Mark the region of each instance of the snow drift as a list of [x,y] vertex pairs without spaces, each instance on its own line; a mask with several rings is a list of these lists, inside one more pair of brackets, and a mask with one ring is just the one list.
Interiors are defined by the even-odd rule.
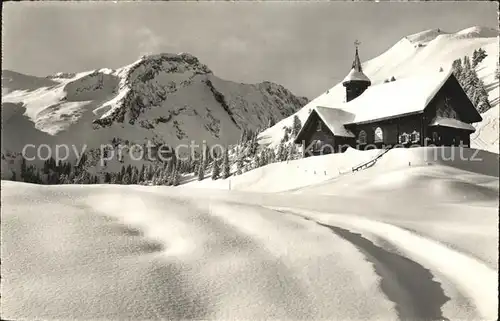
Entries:
[[[281,319],[350,320],[398,320],[402,312],[410,316],[418,301],[401,302],[414,296],[398,280],[398,266],[378,266],[383,257],[375,257],[322,224],[352,225],[353,232],[362,229],[362,237],[381,249],[394,253],[391,245],[381,241],[376,232],[407,250],[410,261],[416,253],[418,261],[435,263],[417,270],[431,276],[418,281],[432,285],[444,301],[429,301],[440,316],[452,319],[477,319],[490,317],[495,310],[494,301],[482,300],[483,293],[492,293],[496,288],[491,276],[498,267],[497,206],[492,201],[475,205],[470,199],[464,204],[447,204],[432,198],[408,206],[408,199],[415,193],[409,186],[381,197],[361,187],[355,196],[232,192],[203,189],[133,186],[88,185],[44,186],[2,181],[2,316],[12,319],[75,319],[88,318],[125,319],[262,319],[270,316]],[[460,266],[445,271],[435,268],[444,262],[433,256],[418,257],[427,249],[433,253],[437,249],[450,258],[458,257],[469,266],[468,274],[458,273]],[[294,211],[282,212],[262,207],[292,207]],[[321,211],[320,215],[299,216],[304,211]],[[397,291],[388,294],[388,286]],[[356,216],[365,218],[360,224]],[[356,190],[356,185],[344,189]],[[388,207],[387,195],[392,197]],[[481,272],[481,279],[473,276]],[[437,295],[433,291],[423,295]],[[467,291],[460,291],[462,284]]]

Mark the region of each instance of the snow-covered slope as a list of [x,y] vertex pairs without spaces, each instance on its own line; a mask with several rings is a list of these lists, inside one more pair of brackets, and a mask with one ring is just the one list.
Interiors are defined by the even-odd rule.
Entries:
[[282,162],[273,163],[224,180],[211,180],[210,178],[200,181],[195,180],[186,184],[186,187],[195,188],[208,188],[227,189],[257,192],[275,192],[288,191],[333,179],[343,174],[350,173],[353,167],[369,160],[376,156],[381,150],[360,151],[350,148],[344,153],[326,155],[319,157],[312,157]]
[[220,143],[225,144],[238,142],[242,128],[254,129],[267,127],[270,119],[278,120],[290,115],[307,102],[305,98],[295,96],[282,86],[268,82],[256,84],[241,84],[219,79],[193,55],[183,54],[163,54],[145,56],[133,63],[117,70],[103,69],[75,74],[61,73],[44,78],[28,76],[9,71],[2,71],[2,124],[3,136],[2,153],[19,152],[27,144],[47,144],[51,146],[58,144],[74,145],[80,150],[85,143],[88,149],[97,147],[101,144],[109,144],[113,138],[141,144],[147,141],[174,146],[178,144],[204,140],[209,144]]
[[[498,56],[498,31],[493,29],[481,27],[471,27],[455,33],[448,33],[438,29],[427,30],[416,34],[405,37],[381,55],[363,63],[363,71],[370,79],[373,85],[382,83],[393,76],[397,79],[411,76],[422,73],[438,71],[441,67],[445,69],[450,68],[452,63],[455,59],[462,58],[467,55],[472,56],[473,51],[481,47],[485,50],[488,55],[476,68],[479,77],[486,84],[490,102],[493,108],[497,107],[495,112],[490,112],[482,123],[476,124],[479,128],[477,135],[473,136],[472,146],[496,152],[498,153],[498,117],[499,94],[498,79],[494,78]],[[335,103],[340,104],[345,101],[345,88],[339,83],[311,101],[296,113],[303,123],[307,117],[310,109],[319,105],[331,105]],[[277,144],[283,136],[283,126],[291,126],[293,119],[292,115],[263,132],[261,136],[263,144]],[[348,66],[346,66],[346,75],[349,71]],[[497,117],[493,117],[495,113]]]
[[[478,187],[479,192],[471,190],[471,195],[486,192],[489,198],[497,199],[499,170],[498,166],[499,158],[498,154],[471,148],[443,147],[407,148],[392,149],[385,154],[369,169],[353,173],[351,168],[365,163],[376,157],[382,150],[361,151],[349,148],[345,153],[332,154],[270,164],[227,179],[194,181],[187,183],[184,187],[220,189],[257,192],[304,192],[311,191],[315,194],[329,194],[348,195],[375,186],[379,187],[383,185],[396,189],[403,186],[396,185],[405,182],[405,175],[412,176],[406,172],[411,171],[415,168],[423,168],[427,171],[433,172],[435,167],[444,167],[449,169],[439,171],[446,174],[437,177],[428,185],[424,184],[418,186],[427,187],[426,193],[419,193],[428,197],[433,195],[439,198],[443,195],[432,189],[433,184],[442,187],[441,191],[446,192],[446,187],[449,182],[451,189],[467,181],[466,177],[473,173],[475,177],[485,177],[480,181],[494,184],[486,188]],[[467,195],[467,187],[476,186],[465,184],[466,189],[460,193],[460,197]],[[347,185],[357,187],[345,189]],[[416,183],[410,177],[409,182]],[[385,193],[387,188],[381,188]],[[496,188],[490,191],[489,187]]]
[[[400,169],[383,165],[374,168],[352,175],[358,182],[347,186],[337,183],[323,186],[309,193],[255,193],[204,189],[170,188],[165,186],[75,185],[42,186],[2,180],[2,252],[2,316],[8,319],[164,319],[259,320],[269,318],[291,320],[497,320],[498,292],[498,201],[478,192],[462,200],[462,189],[471,186],[490,186],[490,180],[497,179],[442,166],[435,166]],[[441,177],[451,175],[449,181],[463,182],[453,189],[439,190]],[[420,149],[405,149],[400,152],[417,160]],[[337,195],[333,186],[347,193]],[[317,161],[325,156],[311,158]]]

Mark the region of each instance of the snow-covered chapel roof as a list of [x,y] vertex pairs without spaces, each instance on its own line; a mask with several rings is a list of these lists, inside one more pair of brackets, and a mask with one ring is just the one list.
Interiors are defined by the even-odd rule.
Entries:
[[[355,115],[338,108],[333,108],[317,106],[312,109],[311,114],[315,113],[335,136],[348,137],[355,137],[355,135],[349,130],[344,127],[344,124],[349,122],[353,120]],[[300,140],[300,138],[307,127],[307,122],[311,120],[309,117],[305,124],[301,128],[297,134],[296,139]]]
[[333,134],[337,136],[348,137],[355,137],[354,134],[344,127],[344,124],[352,121],[355,117],[355,115],[344,110],[340,109],[317,106],[314,109]]
[[343,83],[351,81],[362,81],[371,82],[369,78],[362,72],[357,71],[353,68],[346,77],[342,80]]
[[475,132],[475,127],[470,124],[462,122],[462,121],[455,119],[448,118],[442,117],[435,117],[428,126],[438,126],[456,128],[467,130],[473,132]]
[[356,115],[354,119],[351,123],[360,123],[379,120],[387,118],[415,113],[422,112],[452,74],[451,66],[446,71],[426,73],[415,75],[411,77],[397,79],[393,81],[376,85],[369,87],[358,97],[348,102],[334,107],[336,107],[344,110]]

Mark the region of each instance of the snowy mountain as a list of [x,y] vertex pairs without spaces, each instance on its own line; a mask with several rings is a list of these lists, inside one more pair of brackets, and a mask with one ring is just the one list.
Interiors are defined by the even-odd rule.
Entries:
[[180,143],[205,140],[208,145],[216,143],[227,144],[236,143],[243,128],[254,130],[267,127],[270,120],[278,121],[294,113],[307,102],[307,98],[295,96],[282,86],[269,82],[254,84],[241,84],[217,78],[210,69],[189,53],[144,56],[139,60],[118,70],[102,69],[80,73],[60,73],[44,78],[24,75],[13,71],[2,71],[2,128],[5,139],[2,143],[2,154],[19,153],[26,144],[47,145],[66,144],[81,149],[84,144],[88,150],[115,141],[143,144],[147,141],[174,146]]
[[[492,110],[483,116],[483,122],[476,124],[477,130],[472,137],[472,146],[498,153],[498,129],[499,83],[495,76],[496,65],[498,61],[498,31],[493,29],[475,26],[454,33],[450,33],[437,29],[428,30],[404,37],[389,49],[381,55],[363,63],[363,71],[371,79],[372,85],[377,85],[394,76],[397,79],[408,77],[418,73],[437,71],[441,68],[449,68],[455,59],[462,58],[466,55],[472,57],[473,51],[480,48],[484,49],[488,55],[476,68],[478,76],[486,85]],[[328,102],[328,107],[334,102],[343,103],[345,99],[345,88],[339,83],[311,101],[295,114],[304,122],[310,109]],[[273,146],[279,143],[283,135],[283,126],[292,126],[293,116],[290,116],[265,131],[261,135],[261,143]],[[349,66],[346,66],[345,74],[349,73]]]

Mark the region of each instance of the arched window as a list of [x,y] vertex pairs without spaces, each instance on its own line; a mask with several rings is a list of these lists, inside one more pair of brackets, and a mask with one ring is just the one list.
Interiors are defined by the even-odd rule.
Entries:
[[409,139],[409,135],[408,134],[404,132],[405,133],[402,133],[399,137],[399,142],[400,144],[404,144],[408,143]]
[[381,128],[379,127],[377,127],[374,132],[374,143],[383,142],[383,132]]
[[358,135],[358,144],[363,145],[367,143],[366,140],[367,136],[365,131],[363,130],[361,130]]
[[419,142],[420,138],[420,133],[414,130],[411,134],[410,137],[411,142],[414,143]]
[[320,119],[317,124],[316,132],[317,131],[319,132],[322,131],[322,123]]

